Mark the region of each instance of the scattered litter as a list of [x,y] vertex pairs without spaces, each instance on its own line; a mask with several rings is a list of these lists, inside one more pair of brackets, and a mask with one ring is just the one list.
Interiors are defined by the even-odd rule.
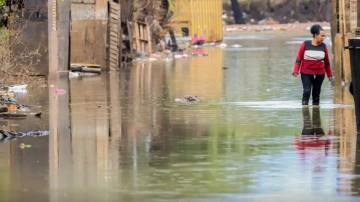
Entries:
[[37,131],[21,132],[17,132],[5,130],[0,129],[0,141],[4,141],[18,138],[27,137],[40,137],[47,136],[49,135],[49,131]]
[[8,111],[16,111],[17,109],[17,105],[12,103],[8,103],[10,104],[7,104]]
[[1,106],[0,109],[0,113],[8,112],[9,111],[7,107],[3,106]]
[[343,82],[342,80],[341,85],[343,88],[346,84],[346,82],[344,81]]
[[189,57],[188,54],[174,54],[174,58],[179,59],[184,58],[188,58]]
[[[0,119],[17,119],[15,120],[21,119],[25,119],[30,115],[37,117],[41,117],[41,112],[31,112],[30,106],[25,105],[23,104],[19,104],[15,96],[19,96],[20,93],[20,97],[23,92],[26,92],[27,86],[26,84],[20,84],[22,85],[17,85],[2,87],[0,89]],[[10,133],[5,133],[0,135],[0,139],[4,136],[8,136],[8,134],[13,134],[9,132]],[[0,132],[1,134],[1,129]]]
[[101,74],[101,66],[96,64],[90,64],[76,63],[72,63],[70,67],[71,72],[77,72],[88,73],[92,73]]
[[27,92],[27,86],[26,84],[23,84],[19,85],[15,85],[7,87],[8,89],[8,91],[16,93],[23,93]]
[[23,113],[17,113],[7,112],[3,112],[5,113],[0,113],[0,118],[11,119],[23,119],[27,118],[27,115]]
[[151,57],[147,60],[152,61],[157,61],[159,59]]
[[40,112],[36,113],[33,115],[38,118],[41,118],[42,113]]
[[218,46],[221,48],[224,48],[228,46],[226,45],[228,44],[222,43]]
[[201,48],[196,48],[192,49],[192,55],[195,56],[208,56],[208,54],[205,49]]
[[23,143],[22,142],[19,146],[20,149],[27,149],[32,147],[32,145],[28,145]]
[[75,72],[69,71],[69,78],[75,78],[80,76],[80,72]]
[[197,96],[185,96],[182,98],[175,98],[175,102],[181,103],[184,104],[194,104],[200,102],[200,98]]
[[266,32],[273,31],[273,28],[271,27],[265,27],[261,30]]
[[241,48],[243,46],[239,44],[235,44],[230,47],[235,48]]
[[63,89],[57,88],[59,89],[55,89],[55,93],[58,95],[65,95],[66,93],[67,92]]
[[227,32],[236,31],[240,28],[227,26],[226,29]]
[[164,61],[169,62],[174,60],[174,58],[172,57],[166,57],[164,60]]

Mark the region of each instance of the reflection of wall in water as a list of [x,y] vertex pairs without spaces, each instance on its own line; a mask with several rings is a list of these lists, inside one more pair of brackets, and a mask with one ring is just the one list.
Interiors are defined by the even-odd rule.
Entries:
[[[338,145],[339,153],[339,171],[345,174],[354,169],[359,162],[356,162],[356,158],[358,158],[356,151],[356,129],[355,122],[356,124],[354,109],[352,108],[337,108],[333,110],[334,116],[334,134],[339,137],[339,147]],[[336,103],[345,104],[353,104],[353,99],[351,95],[348,91],[349,90],[337,88],[335,91],[335,96],[334,98]],[[341,180],[339,184],[339,191],[346,193],[352,192],[352,183],[351,179],[340,178]]]
[[[32,138],[20,139],[12,141],[10,147],[10,176],[9,191],[8,193],[9,197],[9,201],[25,201],[29,199],[36,201],[48,201],[48,183],[46,173],[48,173],[48,156],[49,152],[48,147],[48,137],[42,138]],[[20,149],[19,146],[22,142],[28,145],[32,145],[32,149]],[[19,192],[20,189],[23,192]]]
[[107,12],[108,6],[106,0],[90,0],[86,1],[78,0],[72,0],[71,11],[72,18],[71,39],[71,62],[90,63],[94,63],[102,65],[103,68],[106,67],[106,47],[107,25]]
[[174,73],[171,74],[171,78],[168,78],[169,86],[169,93],[171,98],[181,97],[185,95],[194,95],[198,96],[203,99],[207,100],[220,99],[223,95],[223,66],[224,54],[222,49],[206,49],[205,52],[209,52],[207,57],[194,57],[189,60],[177,60],[173,69]]
[[10,144],[3,144],[1,145],[0,146],[0,201],[9,201],[9,194],[10,174]]

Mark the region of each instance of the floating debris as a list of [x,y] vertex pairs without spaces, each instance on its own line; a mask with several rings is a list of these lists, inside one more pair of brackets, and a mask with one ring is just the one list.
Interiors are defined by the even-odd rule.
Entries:
[[33,146],[31,145],[27,145],[23,143],[22,142],[19,146],[20,149],[25,149],[30,148]]
[[16,113],[6,112],[4,113],[0,113],[0,118],[11,119],[23,119],[27,118],[27,115],[23,113]]
[[4,141],[18,138],[27,137],[40,137],[47,136],[49,135],[49,131],[37,131],[21,132],[17,132],[4,130],[0,130],[0,141]]
[[27,118],[28,115],[31,115],[29,106],[24,105],[22,104],[18,104],[16,99],[15,98],[15,93],[24,92],[25,89],[26,91],[27,85],[15,85],[8,87],[4,87],[5,90],[0,91],[0,118],[5,119],[23,119]]
[[71,72],[77,72],[88,73],[92,73],[101,74],[101,66],[96,64],[87,64],[77,63],[73,63],[70,68]]
[[194,104],[200,102],[200,98],[197,96],[185,96],[182,98],[176,98],[175,101],[176,102],[184,104]]
[[228,45],[224,43],[222,43],[218,46],[221,48],[226,48]]
[[65,95],[66,93],[67,92],[63,89],[60,88],[56,89],[55,88],[55,93],[58,95]]
[[243,46],[239,44],[235,44],[230,46],[233,48],[239,48],[243,47]]
[[187,58],[189,57],[188,54],[174,54],[174,58],[176,59]]
[[11,92],[18,93],[22,93],[27,92],[27,84],[21,84],[19,85],[15,85],[7,87],[7,90]]

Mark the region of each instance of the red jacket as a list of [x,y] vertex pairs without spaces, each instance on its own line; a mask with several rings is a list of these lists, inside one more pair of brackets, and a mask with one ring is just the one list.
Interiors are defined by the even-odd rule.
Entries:
[[294,66],[293,73],[299,74],[297,73],[301,72],[299,73],[310,74],[318,74],[322,75],[326,73],[329,78],[332,77],[332,72],[329,60],[329,56],[327,47],[324,43],[320,44],[317,46],[313,46],[311,41],[310,40],[302,43],[298,52],[296,62]]

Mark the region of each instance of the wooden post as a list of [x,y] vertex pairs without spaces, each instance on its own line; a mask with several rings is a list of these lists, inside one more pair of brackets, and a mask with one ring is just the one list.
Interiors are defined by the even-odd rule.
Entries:
[[56,1],[58,0],[48,0],[48,18],[49,52],[49,76],[50,80],[54,78],[59,71],[68,70],[69,64],[69,45],[70,23],[70,0]]
[[63,1],[58,1],[58,29],[59,31],[57,35],[59,43],[59,71],[65,71],[69,70],[70,66],[70,19],[71,5],[71,1],[69,0],[61,0]]
[[57,1],[55,0],[49,0],[48,5],[48,32],[49,38],[48,36],[49,42],[49,70],[49,80],[53,80],[55,76],[55,72],[56,74],[58,70],[58,51],[57,30]]
[[121,17],[121,6],[118,2],[110,1],[109,8],[110,8],[109,13],[109,32],[108,36],[109,44],[109,69],[112,70],[117,70],[119,69],[121,65],[122,55],[122,38]]

